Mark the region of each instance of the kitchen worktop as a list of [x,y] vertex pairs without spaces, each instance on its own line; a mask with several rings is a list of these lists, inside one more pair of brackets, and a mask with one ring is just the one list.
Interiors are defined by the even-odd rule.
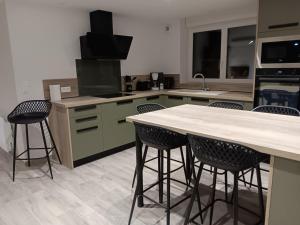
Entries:
[[196,97],[210,99],[227,100],[249,102],[253,102],[253,97],[252,93],[240,92],[230,92],[224,91],[224,93],[217,95],[208,95],[203,92],[202,94],[198,92],[197,93],[189,92],[191,93],[185,92],[177,93],[172,90],[171,91],[165,90],[159,91],[149,91],[131,92],[135,95],[112,98],[103,98],[87,96],[70,98],[64,99],[60,101],[54,102],[55,106],[66,108],[71,108],[80,106],[97,104],[106,103],[125,100],[132,99],[154,96],[158,95],[179,96]]

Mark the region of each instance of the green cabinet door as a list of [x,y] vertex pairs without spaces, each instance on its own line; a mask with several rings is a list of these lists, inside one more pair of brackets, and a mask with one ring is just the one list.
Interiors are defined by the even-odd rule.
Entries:
[[99,114],[94,113],[89,115],[85,114],[80,116],[74,117],[70,117],[71,139],[72,144],[73,160],[74,161],[99,153],[103,151],[102,130],[101,119]]
[[136,107],[138,103],[139,105],[140,100],[126,100],[111,103],[103,104],[99,105],[102,117],[103,125],[102,127],[103,131],[103,140],[104,150],[109,150],[135,141],[135,132],[133,124],[126,122],[126,117],[137,114]]
[[169,96],[162,96],[164,97],[163,101],[165,106],[168,107],[172,107],[180,105],[187,104],[188,102],[188,97],[180,96],[175,96],[171,95]]
[[207,106],[209,104],[209,100],[208,98],[194,97],[188,97],[188,101],[187,102],[188,104],[199,105]]

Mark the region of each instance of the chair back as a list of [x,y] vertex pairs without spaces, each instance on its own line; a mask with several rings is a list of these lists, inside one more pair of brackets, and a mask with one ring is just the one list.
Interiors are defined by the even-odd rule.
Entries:
[[188,134],[188,140],[190,144],[192,150],[197,159],[205,164],[221,169],[226,170],[233,172],[241,171],[252,167],[256,165],[260,157],[260,153],[254,150],[244,146],[237,144],[204,137],[196,136],[197,135]]
[[287,115],[296,116],[300,116],[300,111],[298,109],[290,107],[279,106],[267,105],[261,105],[263,106],[259,106],[253,109],[252,111],[259,112],[271,113],[276,114]]
[[14,110],[8,115],[8,121],[10,122],[14,122],[17,120],[28,118],[39,118],[44,119],[48,117],[49,116],[52,104],[47,100],[28,100],[30,101],[25,101],[16,106]]
[[138,123],[134,122],[136,123],[134,123],[137,134],[139,137],[142,143],[147,145],[148,146],[161,150],[165,150],[177,148],[179,147],[187,144],[187,140],[186,136],[170,130],[155,126]]
[[238,103],[230,102],[221,101],[218,101],[214,102],[208,105],[208,106],[213,107],[224,108],[231,109],[242,110],[244,109],[243,105],[242,105]]
[[165,107],[159,104],[155,103],[148,103],[146,104],[138,105],[137,108],[138,113],[140,114],[149,112],[156,111],[163,109],[165,109]]

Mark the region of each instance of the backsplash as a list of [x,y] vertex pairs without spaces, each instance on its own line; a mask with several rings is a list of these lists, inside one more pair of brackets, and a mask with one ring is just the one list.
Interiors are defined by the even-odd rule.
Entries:
[[[136,89],[136,85],[138,81],[149,81],[150,79],[150,75],[128,75],[133,79],[135,76],[136,78],[132,83],[133,91],[137,90]],[[164,74],[164,77],[173,77],[174,79],[174,88],[180,88],[180,75],[178,74]],[[125,91],[125,81],[123,76],[122,79],[122,91]]]

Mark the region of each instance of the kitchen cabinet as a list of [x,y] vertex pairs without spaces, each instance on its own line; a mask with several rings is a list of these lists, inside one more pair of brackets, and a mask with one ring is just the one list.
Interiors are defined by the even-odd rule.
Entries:
[[300,13],[299,15],[300,1],[298,0],[260,0],[259,3],[258,27],[258,37],[268,37],[286,35],[294,35],[299,33],[300,27]]
[[101,112],[103,122],[102,124],[104,149],[107,150],[115,148],[129,143],[135,141],[135,135],[134,128],[133,124],[127,123],[125,118],[128,116],[137,114],[136,107],[139,101],[130,99],[132,100],[124,100],[116,102],[108,103],[99,105]]
[[172,107],[184,104],[187,104],[188,102],[188,97],[182,96],[178,96],[170,95],[168,96],[163,96],[163,103],[165,107]]
[[[204,97],[197,97],[163,94],[145,96],[138,98],[127,98],[117,101],[106,102],[67,108],[58,107],[54,104],[54,112],[51,116],[51,125],[55,127],[54,135],[60,150],[63,149],[61,156],[64,165],[70,168],[72,168],[80,165],[103,157],[134,145],[135,137],[135,130],[133,124],[126,122],[126,117],[133,115],[138,114],[136,107],[141,104],[150,103],[157,103],[167,107],[171,107],[184,104],[207,105],[215,101],[222,101]],[[232,101],[242,103],[245,109],[252,110],[252,102]]]
[[73,159],[74,161],[91,156],[100,152],[103,150],[102,126],[101,116],[97,110],[96,104],[95,106],[81,107],[80,110],[77,108],[72,109],[70,112],[70,122],[71,140],[73,151]]
[[194,97],[189,97],[187,102],[188,104],[199,105],[207,106],[209,104],[209,100],[208,98]]

